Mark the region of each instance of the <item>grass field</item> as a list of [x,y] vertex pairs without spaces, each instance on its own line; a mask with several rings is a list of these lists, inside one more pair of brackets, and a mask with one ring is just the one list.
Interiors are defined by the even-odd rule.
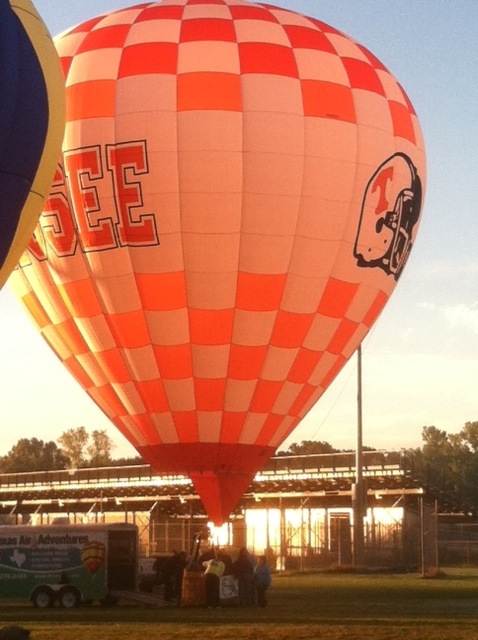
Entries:
[[360,640],[367,637],[376,640],[478,640],[478,570],[446,570],[440,578],[423,580],[418,574],[396,575],[361,575],[327,574],[275,576],[269,595],[268,609],[248,609],[228,608],[209,610],[204,608],[152,607],[122,603],[110,609],[95,606],[69,610],[60,609],[38,610],[29,605],[13,606],[2,604],[0,608],[0,625],[17,624],[31,629],[31,640],[163,640],[167,639],[208,640],[229,640],[243,638],[250,640],[279,640],[319,638],[330,640]]

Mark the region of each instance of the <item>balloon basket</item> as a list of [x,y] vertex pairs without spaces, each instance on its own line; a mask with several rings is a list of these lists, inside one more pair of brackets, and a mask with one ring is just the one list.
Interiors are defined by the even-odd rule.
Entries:
[[185,569],[183,575],[182,585],[181,606],[183,607],[206,606],[205,575],[199,571],[193,571]]

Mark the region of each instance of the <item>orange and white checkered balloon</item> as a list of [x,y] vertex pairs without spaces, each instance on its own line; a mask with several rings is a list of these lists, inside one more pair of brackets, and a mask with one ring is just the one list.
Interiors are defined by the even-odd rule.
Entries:
[[99,407],[156,470],[190,475],[211,519],[219,524],[227,518],[253,477],[324,392],[367,333],[392,292],[416,237],[425,173],[425,153],[418,120],[408,97],[389,71],[364,47],[325,23],[281,8],[238,0],[162,0],[119,10],[69,30],[56,40],[66,79],[67,119],[62,162],[38,229],[15,277],[15,287],[49,344]]

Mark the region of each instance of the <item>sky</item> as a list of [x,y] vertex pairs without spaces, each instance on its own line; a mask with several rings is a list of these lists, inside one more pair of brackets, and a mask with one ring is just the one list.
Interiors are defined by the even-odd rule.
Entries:
[[[272,3],[318,18],[349,35],[371,50],[397,78],[409,95],[421,122],[427,153],[427,183],[421,227],[409,261],[391,298],[362,347],[363,444],[380,449],[396,449],[422,446],[422,427],[431,425],[450,433],[458,433],[467,421],[478,421],[478,84],[477,79],[478,57],[478,3],[474,0],[400,0],[276,0]],[[5,455],[20,438],[38,438],[55,441],[67,428],[105,429],[115,444],[114,457],[135,455],[135,451],[70,376],[38,334],[7,285],[0,292],[0,455]],[[315,406],[280,448],[305,440],[327,441],[337,448],[355,448],[357,435],[357,359],[353,357]],[[98,14],[136,3],[132,0],[33,0],[53,36]]]

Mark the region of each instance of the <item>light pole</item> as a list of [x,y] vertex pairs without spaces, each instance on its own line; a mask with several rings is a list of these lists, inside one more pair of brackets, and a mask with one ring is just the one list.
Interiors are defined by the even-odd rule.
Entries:
[[355,568],[363,567],[364,535],[363,519],[365,511],[365,488],[363,478],[363,454],[362,431],[362,361],[361,346],[359,346],[357,352],[357,433],[356,446],[355,469],[355,482],[352,487],[353,527],[353,564]]

